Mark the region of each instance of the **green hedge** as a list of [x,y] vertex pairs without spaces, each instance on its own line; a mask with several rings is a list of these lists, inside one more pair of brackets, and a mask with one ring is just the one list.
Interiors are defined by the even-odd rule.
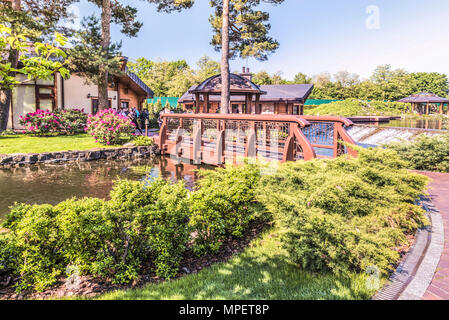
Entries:
[[271,220],[285,231],[282,240],[292,262],[307,270],[340,273],[351,271],[364,271],[375,265],[382,274],[387,274],[399,258],[399,248],[407,246],[411,235],[421,226],[427,223],[424,212],[415,202],[425,189],[427,178],[407,171],[405,162],[401,161],[395,151],[382,149],[368,150],[358,148],[359,158],[291,162],[279,165],[278,170],[269,170],[263,165],[250,164],[202,173],[195,190],[189,192],[182,181],[174,185],[160,178],[154,181],[117,181],[111,193],[111,200],[90,199],[71,199],[54,206],[16,204],[2,226],[10,231],[0,235],[0,273],[9,273],[20,280],[16,283],[17,290],[44,290],[70,274],[75,266],[81,274],[111,279],[116,283],[126,283],[136,279],[144,272],[153,272],[164,278],[172,278],[177,274],[182,260],[188,250],[199,255],[217,252],[228,237],[240,238],[247,229],[251,220],[263,217]]
[[[112,278],[114,283],[127,283],[138,278],[144,267],[148,267],[159,276],[167,279],[175,276],[190,242],[192,251],[197,253],[216,252],[227,237],[241,237],[254,215],[248,214],[259,174],[255,167],[243,166],[236,168],[232,167],[204,174],[204,178],[199,182],[197,190],[189,192],[182,181],[174,185],[160,178],[154,181],[117,181],[111,193],[111,200],[107,201],[93,198],[71,199],[54,206],[17,204],[12,209],[3,225],[10,232],[0,235],[0,273],[7,272],[20,279],[16,286],[18,291],[29,290],[42,291],[56,283],[58,279],[69,276],[75,266],[81,275],[92,275],[106,279]],[[221,186],[218,190],[214,181]]]
[[409,142],[398,142],[387,145],[386,147],[397,151],[401,158],[407,162],[407,166],[412,169],[419,170],[443,172],[449,172],[449,133],[441,136],[435,136],[431,137],[424,135],[419,136],[415,141]]
[[382,274],[387,274],[400,257],[397,248],[408,244],[407,235],[413,234],[418,227],[427,223],[422,209],[413,203],[425,189],[427,178],[420,175],[413,174],[404,169],[404,164],[394,151],[360,149],[358,159],[315,160],[308,162],[294,162],[283,164],[275,174],[263,177],[258,198],[274,216],[277,223],[286,230],[282,241],[292,261],[306,269],[314,271],[331,271],[335,273],[344,273],[348,271],[363,271],[372,266],[376,266]]
[[354,99],[346,99],[348,100],[339,101],[312,107],[306,107],[304,112],[308,115],[324,115],[343,116],[347,117],[352,116],[364,116],[375,115],[379,116],[384,115],[400,115],[408,112],[409,105],[397,102],[371,101],[365,101]]

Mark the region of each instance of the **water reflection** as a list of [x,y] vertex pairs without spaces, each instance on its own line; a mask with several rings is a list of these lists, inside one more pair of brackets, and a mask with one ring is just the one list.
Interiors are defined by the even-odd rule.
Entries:
[[130,161],[122,161],[118,160],[77,163],[72,163],[61,165],[37,165],[29,167],[6,169],[0,169],[0,222],[9,210],[8,208],[16,202],[21,202],[31,204],[39,204],[46,203],[55,204],[72,197],[95,197],[107,199],[114,182],[117,178],[137,180],[151,179],[157,177],[162,177],[173,181],[184,180],[188,188],[192,189],[198,176],[196,169],[211,167],[192,165],[187,162],[179,164],[169,158],[164,157]]
[[384,127],[397,127],[412,128],[422,129],[445,130],[449,130],[449,118],[439,119],[426,119],[406,118],[402,118],[398,120],[392,120],[387,123],[378,123],[379,126]]

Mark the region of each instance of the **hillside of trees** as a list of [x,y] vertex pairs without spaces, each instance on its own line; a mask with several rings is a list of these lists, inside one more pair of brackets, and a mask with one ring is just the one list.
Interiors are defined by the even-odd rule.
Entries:
[[[443,97],[449,97],[449,82],[446,74],[433,72],[429,73],[424,72],[410,73],[403,69],[394,69],[389,65],[382,65],[377,67],[368,79],[363,79],[358,75],[344,70],[332,75],[326,72],[311,76],[298,72],[292,81],[282,77],[282,72],[270,74],[264,70],[253,74],[253,80],[257,85],[280,84],[315,84],[314,90],[309,99],[334,99],[343,100],[352,98],[366,100],[395,101],[415,93],[430,92]],[[168,96],[179,97],[183,94],[192,86],[200,83],[211,76],[220,73],[220,63],[204,55],[192,68],[185,60],[171,61],[151,61],[144,58],[140,58],[134,62],[129,63],[131,71],[135,73],[149,86],[154,90],[156,96]]]

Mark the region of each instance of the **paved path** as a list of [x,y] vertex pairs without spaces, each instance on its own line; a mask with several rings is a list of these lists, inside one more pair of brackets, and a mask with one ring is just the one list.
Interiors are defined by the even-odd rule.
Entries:
[[424,172],[418,172],[431,178],[432,180],[429,186],[429,193],[434,206],[438,209],[442,217],[444,229],[444,248],[437,268],[431,283],[424,294],[423,299],[428,300],[449,300],[449,174]]

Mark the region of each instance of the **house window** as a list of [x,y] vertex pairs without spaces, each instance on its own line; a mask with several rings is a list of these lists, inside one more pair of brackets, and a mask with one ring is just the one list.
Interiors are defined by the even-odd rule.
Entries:
[[295,105],[297,106],[293,106],[293,114],[295,115],[299,115],[299,106]]
[[239,105],[237,104],[232,104],[232,113],[234,114],[238,114],[239,112]]
[[39,85],[35,87],[36,109],[48,110],[53,111],[55,107],[56,101],[55,95],[54,92],[54,87],[52,86],[39,86]]
[[129,109],[129,101],[123,101],[122,100],[121,105],[122,110],[123,108],[128,109]]

